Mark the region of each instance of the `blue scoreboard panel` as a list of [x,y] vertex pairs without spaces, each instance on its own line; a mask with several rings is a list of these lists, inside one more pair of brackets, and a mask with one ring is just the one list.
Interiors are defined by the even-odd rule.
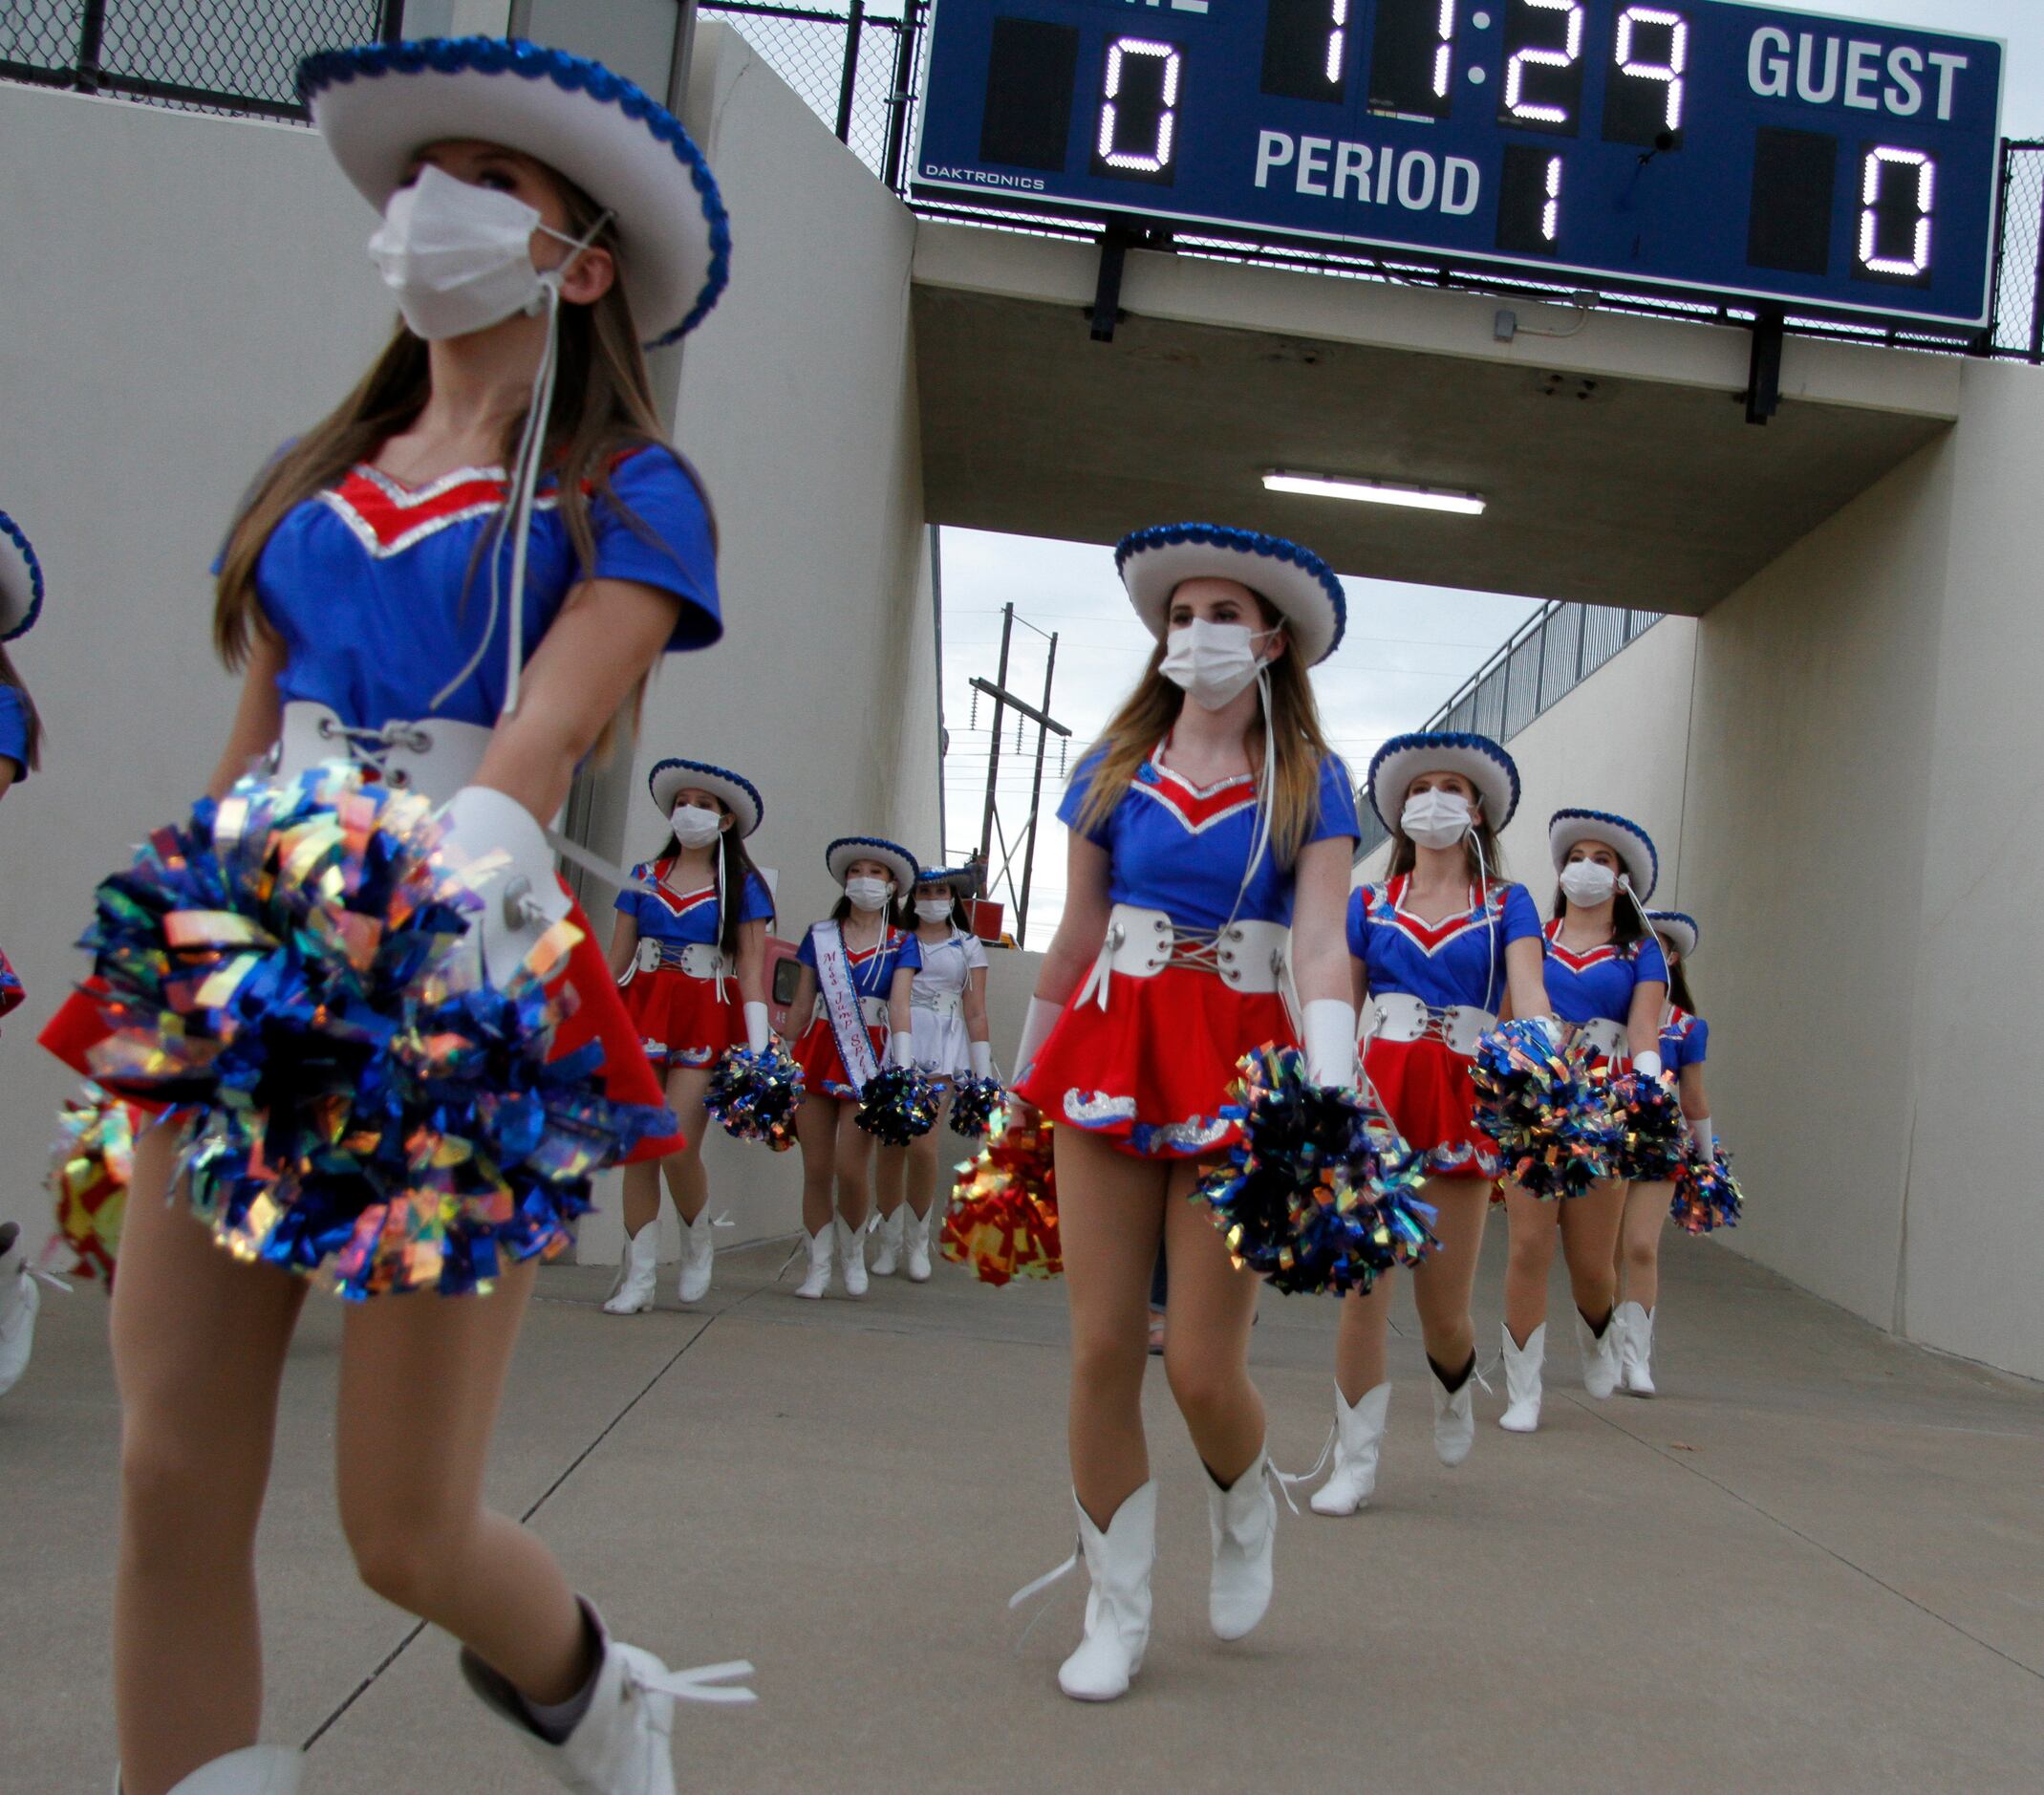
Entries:
[[2002,47],[1998,41],[1710,0],[1650,6],[1621,0],[936,0],[914,187],[923,196],[987,206],[1155,220],[1424,251],[1460,265],[1513,264],[1566,285],[1573,276],[1963,326],[1986,323],[1996,219]]

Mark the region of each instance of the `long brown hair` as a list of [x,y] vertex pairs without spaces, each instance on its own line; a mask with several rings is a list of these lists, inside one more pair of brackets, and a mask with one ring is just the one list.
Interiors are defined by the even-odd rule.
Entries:
[[7,653],[5,646],[0,644],[0,684],[15,689],[19,694],[25,727],[27,763],[23,769],[27,772],[39,770],[43,731],[38,712],[32,697]]
[[[596,556],[592,507],[600,497],[642,540],[657,545],[654,532],[615,495],[612,468],[619,455],[650,444],[667,447],[709,504],[701,480],[683,457],[665,444],[636,329],[620,277],[592,304],[561,304],[557,317],[559,365],[542,464],[557,477],[558,508],[584,578],[592,576]],[[265,628],[254,584],[259,558],[273,530],[295,507],[331,486],[416,421],[431,393],[429,345],[402,323],[358,384],[325,420],[283,450],[261,475],[241,509],[223,555],[217,585],[213,633],[216,650],[230,671],[242,670],[254,631]],[[561,194],[571,237],[587,237],[604,210],[576,184],[549,168]],[[510,521],[506,506],[480,543],[470,570],[496,547]],[[506,422],[500,454],[508,466],[526,422],[523,411]],[[622,262],[613,221],[606,221],[590,241]],[[599,753],[616,737],[618,720],[613,720]],[[637,694],[625,712],[636,715]]]
[[[1309,675],[1295,643],[1288,640],[1288,651],[1269,665],[1272,719],[1277,749],[1270,831],[1271,854],[1279,865],[1293,863],[1319,817],[1322,765],[1332,752],[1322,725]],[[1106,825],[1138,770],[1170,733],[1183,708],[1186,694],[1159,672],[1168,645],[1168,636],[1158,641],[1138,682],[1088,751],[1099,756],[1076,827],[1087,834]],[[1265,746],[1261,709],[1249,727],[1247,745],[1252,768],[1260,772]],[[1282,616],[1259,594],[1254,595],[1268,629],[1283,623]]]
[[1699,1013],[1692,995],[1686,969],[1686,958],[1673,957],[1667,937],[1659,936],[1665,954],[1667,958],[1669,1000],[1679,1008],[1693,1015]]
[[[736,957],[743,898],[750,880],[757,876],[756,865],[736,827],[721,832],[723,878],[719,895],[719,944],[723,952]],[[678,837],[671,831],[666,841],[653,861],[656,868],[678,857],[681,850]],[[731,814],[728,806],[712,794],[721,812]],[[775,926],[776,917],[771,911],[766,920],[769,931]]]

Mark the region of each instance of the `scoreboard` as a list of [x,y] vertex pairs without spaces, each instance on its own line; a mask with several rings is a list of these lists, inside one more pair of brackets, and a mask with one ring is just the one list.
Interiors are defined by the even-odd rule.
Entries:
[[1505,265],[1566,286],[1583,275],[1679,292],[1963,326],[1986,323],[1996,227],[2003,46],[1996,40],[1712,0],[1649,5],[1622,0],[935,0],[914,190],[951,204],[1164,222],[1423,252],[1463,266]]

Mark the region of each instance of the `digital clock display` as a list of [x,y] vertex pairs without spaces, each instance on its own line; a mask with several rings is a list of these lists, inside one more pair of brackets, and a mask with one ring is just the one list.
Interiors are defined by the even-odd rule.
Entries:
[[1686,292],[1965,326],[1986,322],[1995,219],[2003,50],[1998,41],[1710,0],[1653,6],[1623,0],[936,0],[914,187],[923,194],[995,207],[1151,219],[1424,251],[1464,266],[1502,263]]

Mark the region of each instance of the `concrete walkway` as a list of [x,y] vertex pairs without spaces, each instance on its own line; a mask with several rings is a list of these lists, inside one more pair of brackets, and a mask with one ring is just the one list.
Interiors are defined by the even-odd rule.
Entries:
[[[779,1248],[726,1256],[712,1303],[621,1323],[595,1312],[608,1280],[592,1268],[548,1271],[526,1335],[493,1467],[492,1499],[533,1521],[625,1635],[681,1664],[750,1655],[763,1699],[753,1710],[682,1709],[677,1730],[683,1790],[1855,1790],[2034,1791],[2044,1786],[2044,1392],[1902,1347],[1711,1245],[1669,1241],[1660,1401],[1588,1401],[1558,1346],[1542,1432],[1518,1439],[1495,1428],[1499,1399],[1479,1394],[1477,1451],[1454,1473],[1433,1460],[1421,1357],[1403,1298],[1390,1424],[1377,1504],[1353,1521],[1285,1520],[1274,1612],[1252,1640],[1227,1648],[1205,1633],[1206,1525],[1199,1475],[1158,1374],[1151,1378],[1152,1448],[1162,1486],[1156,1633],[1134,1696],[1096,1710],[1059,1698],[1052,1672],[1077,1632],[1078,1578],[1018,1654],[1006,1595],[1068,1551],[1063,1296],[1057,1287],[984,1290],[947,1265],[929,1287],[880,1280],[867,1302],[799,1303],[772,1283]],[[336,1314],[315,1303],[293,1357],[263,1547],[271,1738],[312,1741],[309,1792],[538,1789],[524,1756],[470,1706],[445,1637],[424,1633],[355,1585],[333,1515],[330,1468]],[[0,1410],[0,1785],[13,1795],[104,1790],[110,1763],[105,1652],[118,1426],[97,1291],[48,1299],[36,1362]],[[1266,1298],[1255,1355],[1280,1462],[1310,1463],[1326,1425],[1332,1305]],[[1495,1229],[1477,1312],[1495,1330],[1502,1228]]]

